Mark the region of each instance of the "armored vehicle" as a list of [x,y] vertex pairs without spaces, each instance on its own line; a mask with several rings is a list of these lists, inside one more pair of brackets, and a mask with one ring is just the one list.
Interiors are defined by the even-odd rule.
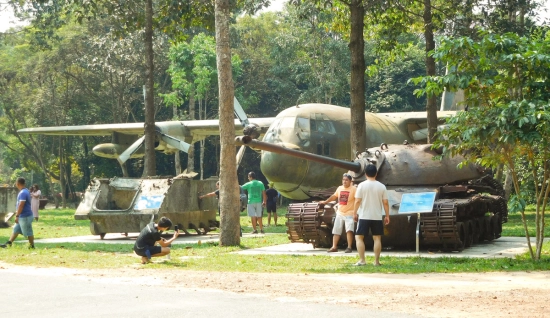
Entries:
[[[293,156],[338,167],[349,170],[355,184],[366,180],[365,171],[366,164],[375,164],[378,169],[377,180],[387,186],[391,220],[389,225],[385,227],[382,242],[384,247],[411,248],[415,246],[417,231],[422,246],[435,246],[439,248],[451,250],[461,250],[483,240],[492,240],[501,236],[502,224],[507,221],[508,212],[503,187],[480,167],[469,165],[457,168],[463,157],[435,159],[440,153],[429,145],[389,145],[383,144],[378,148],[371,148],[362,153],[356,154],[356,159],[352,162],[325,157],[255,140],[246,137],[237,137],[237,141],[257,149]],[[333,204],[322,205],[315,202],[289,204],[287,216],[287,232],[291,241],[312,243],[316,247],[331,247],[332,231],[335,209]],[[398,214],[403,193],[436,192],[436,198],[431,213],[413,214]],[[318,194],[320,199],[325,199],[335,192],[333,188]],[[342,235],[341,242],[346,236]]]
[[16,206],[17,195],[19,191],[16,187],[2,186],[0,189],[0,228],[9,226],[8,220],[13,214],[15,212]]
[[106,233],[118,233],[139,232],[146,224],[163,216],[170,218],[172,222],[187,234],[187,230],[192,229],[199,234],[205,234],[214,228],[219,227],[219,223],[216,219],[217,207],[215,200],[198,200],[199,194],[214,191],[216,179],[194,180],[187,178],[163,178],[159,177],[143,178],[114,178],[110,179],[96,178],[89,185],[75,213],[75,220],[90,220],[90,230],[93,235],[99,235],[103,239]]

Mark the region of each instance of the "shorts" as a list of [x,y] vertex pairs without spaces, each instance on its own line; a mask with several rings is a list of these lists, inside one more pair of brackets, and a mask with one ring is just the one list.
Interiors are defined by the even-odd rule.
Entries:
[[31,215],[32,216],[24,217],[19,217],[18,219],[18,223],[16,223],[13,229],[13,233],[21,234],[25,236],[26,237],[33,236],[32,222],[34,217]]
[[146,251],[149,250],[151,256],[158,254],[162,252],[162,247],[157,245],[153,246],[146,246],[146,247],[142,249],[138,249],[135,245],[134,247],[134,251],[137,255],[141,256],[146,257]]
[[276,214],[276,208],[277,208],[275,203],[268,203],[266,206],[267,213],[275,212]]
[[337,215],[334,221],[334,225],[333,227],[332,234],[337,235],[341,235],[344,228],[346,232],[354,232],[354,223],[353,216],[344,216],[337,214]]
[[369,232],[369,228],[371,233],[374,236],[383,235],[384,233],[383,221],[381,220],[373,220],[359,219],[358,226],[357,225],[356,235],[364,236],[368,236]]
[[249,203],[247,206],[248,216],[251,217],[262,217],[263,213],[263,210],[262,203]]

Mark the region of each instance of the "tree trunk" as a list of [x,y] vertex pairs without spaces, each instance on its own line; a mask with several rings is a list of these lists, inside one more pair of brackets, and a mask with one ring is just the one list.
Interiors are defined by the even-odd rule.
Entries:
[[200,180],[203,180],[204,178],[204,155],[205,141],[204,139],[199,142],[200,148]]
[[[175,168],[175,174],[176,176],[180,174],[181,174],[181,169],[180,152],[181,151],[177,150],[174,156]],[[173,106],[173,118],[176,119],[178,118],[178,110],[176,106]]]
[[367,146],[365,115],[365,70],[364,47],[364,39],[363,35],[364,25],[364,15],[365,11],[362,0],[351,0],[350,8],[351,18],[351,27],[349,48],[351,53],[351,81],[350,85],[351,91],[351,104],[350,108],[351,116],[351,147],[352,157],[358,151],[363,152]]
[[239,202],[239,192],[237,179],[234,120],[234,90],[232,76],[230,42],[229,32],[230,10],[229,0],[215,0],[215,9],[216,48],[219,94],[219,117],[220,139],[220,198],[219,202],[220,208],[220,246],[235,246],[240,244],[240,225]]
[[145,97],[145,120],[144,129],[145,139],[144,143],[145,149],[144,165],[143,176],[152,176],[156,175],[155,142],[155,116],[154,93],[154,72],[153,49],[153,37],[152,17],[153,15],[152,0],[146,0],[146,19],[145,40],[146,74]]
[[85,156],[84,163],[82,167],[83,172],[84,184],[87,185],[90,183],[91,177],[91,173],[89,165],[89,152],[87,144],[87,140],[86,136],[82,136],[82,143],[84,155]]
[[[187,154],[188,161],[187,166],[187,172],[190,173],[194,171],[194,145],[193,141],[192,141]],[[189,114],[190,120],[195,120],[195,100],[194,91],[193,89],[190,93],[189,100]]]
[[60,137],[59,146],[59,161],[60,179],[59,179],[61,191],[62,207],[62,208],[66,209],[66,196],[65,192],[66,186],[65,177],[64,152],[64,148],[63,146],[64,136]]
[[[424,26],[424,32],[426,44],[425,48],[426,54],[426,70],[427,76],[436,76],[436,67],[434,57],[429,56],[429,52],[433,50],[435,47],[432,19],[431,6],[431,0],[424,0],[424,10],[423,14]],[[428,143],[433,143],[437,129],[437,111],[436,96],[427,97],[427,103],[426,107],[427,115]]]

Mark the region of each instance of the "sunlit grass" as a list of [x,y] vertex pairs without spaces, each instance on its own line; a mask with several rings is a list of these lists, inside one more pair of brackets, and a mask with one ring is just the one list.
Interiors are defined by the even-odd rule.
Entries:
[[[288,243],[285,226],[264,228],[269,235],[241,239],[241,246],[220,247],[217,242],[197,244],[173,246],[170,260],[158,259],[152,264],[144,265],[153,268],[173,268],[204,271],[232,271],[288,273],[437,273],[550,270],[550,242],[543,245],[542,261],[532,261],[527,252],[514,258],[487,259],[446,257],[438,258],[408,257],[381,257],[382,267],[365,266],[357,268],[351,265],[357,261],[356,257],[307,256],[295,255],[244,255],[233,253],[242,250]],[[128,244],[37,243],[34,250],[27,249],[26,239],[20,237],[12,248],[0,249],[0,260],[13,264],[46,267],[61,267],[97,269],[120,268],[131,266],[138,266],[140,259],[132,252],[132,246]],[[74,221],[74,210],[43,210],[39,222],[33,224],[37,238],[51,238],[90,234],[88,221]],[[503,225],[505,235],[523,236],[517,229],[523,229],[520,218],[511,215],[509,222]],[[245,232],[252,230],[250,220],[244,211],[241,215],[241,224]],[[6,241],[12,231],[8,229],[0,229],[0,242]],[[281,216],[278,223],[283,225],[286,219]],[[279,209],[278,214],[285,215],[285,209]],[[373,263],[372,257],[367,257],[367,263]],[[534,214],[530,210],[529,217],[534,219]],[[264,217],[265,224],[268,219]]]

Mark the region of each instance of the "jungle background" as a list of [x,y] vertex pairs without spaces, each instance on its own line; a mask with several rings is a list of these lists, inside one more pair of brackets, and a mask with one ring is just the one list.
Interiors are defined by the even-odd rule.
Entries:
[[[0,9],[9,6],[30,24],[0,33],[0,184],[12,184],[19,175],[41,186],[43,194],[84,191],[91,178],[122,176],[122,170],[115,160],[97,157],[90,152],[95,145],[110,142],[110,137],[59,137],[18,135],[17,129],[28,127],[144,122],[145,49],[140,21],[128,13],[124,21],[106,9],[98,9],[93,18],[81,12],[87,9],[82,1],[50,1],[47,7],[43,1],[0,1]],[[319,1],[291,1],[279,12],[248,12],[245,5],[235,5],[231,34],[235,94],[249,117],[272,117],[282,110],[301,103],[320,102],[350,107],[350,91],[349,14],[339,1],[329,1],[330,5],[319,5]],[[415,96],[414,91],[420,88],[408,80],[426,75],[425,11],[418,1],[381,2],[379,9],[365,12],[364,53],[366,63],[365,92],[365,111],[381,112],[426,111],[426,96]],[[154,30],[155,96],[155,121],[210,119],[218,119],[217,78],[214,33],[207,22],[179,24],[175,19]],[[529,1],[433,1],[431,3],[434,33],[439,36],[468,36],[475,40],[480,29],[497,34],[513,33],[519,36],[546,33],[549,28],[541,18],[544,14],[538,3]],[[195,157],[156,155],[157,175],[168,176],[176,175],[176,162],[200,173],[201,179],[219,174],[219,137],[212,136],[194,145]],[[238,170],[240,184],[245,183],[247,171],[259,171],[259,154],[247,150]],[[129,176],[140,177],[143,170],[143,159],[130,159],[128,165]],[[153,1],[157,14],[157,27],[171,18],[169,14],[161,15],[164,1]],[[436,62],[436,75],[445,75],[446,64]],[[257,0],[257,8],[268,3]],[[204,16],[211,16],[206,5]],[[126,1],[109,1],[113,4]]]

